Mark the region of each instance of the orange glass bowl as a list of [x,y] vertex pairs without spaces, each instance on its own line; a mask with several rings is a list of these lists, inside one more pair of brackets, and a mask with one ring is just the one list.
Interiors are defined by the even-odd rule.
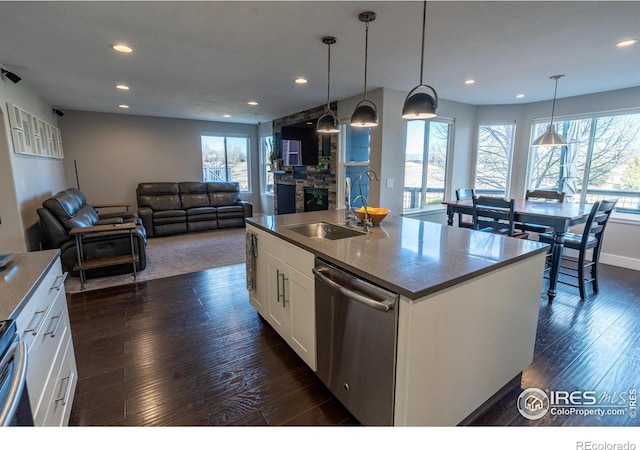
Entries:
[[[368,207],[368,214],[370,218],[374,225],[380,224],[388,214],[389,214],[390,210],[386,208],[376,208]],[[362,207],[354,211],[359,220],[362,221],[366,218],[364,207]]]

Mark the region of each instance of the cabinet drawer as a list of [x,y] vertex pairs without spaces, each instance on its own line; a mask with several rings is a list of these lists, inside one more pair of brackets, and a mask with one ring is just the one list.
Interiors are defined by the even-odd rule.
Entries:
[[59,353],[65,350],[62,344],[70,338],[70,330],[66,302],[65,290],[60,290],[45,318],[40,331],[33,341],[28,354],[27,379],[27,386],[29,393],[32,410],[35,417],[42,409],[46,410],[47,406],[45,402],[46,396],[44,391],[49,379],[59,367],[56,363]]
[[296,269],[302,273],[310,277],[313,277],[311,270],[314,266],[314,254],[307,251],[280,238],[271,235],[265,234],[262,238],[264,245],[263,244],[264,249],[283,261],[284,261],[290,266]]
[[44,393],[44,398],[46,399],[37,415],[34,416],[34,421],[36,425],[47,426],[67,426],[69,419],[77,382],[77,370],[71,337],[68,335],[64,342],[60,353],[60,357],[56,363],[56,370],[50,378]]
[[29,352],[37,336],[41,332],[45,325],[46,319],[56,297],[62,289],[64,293],[64,280],[67,275],[62,273],[61,265],[59,259],[52,266],[36,289],[31,298],[17,317],[16,322],[18,332],[25,343]]

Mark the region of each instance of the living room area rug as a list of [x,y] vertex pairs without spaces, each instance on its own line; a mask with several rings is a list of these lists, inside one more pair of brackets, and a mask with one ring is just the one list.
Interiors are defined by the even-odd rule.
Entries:
[[136,281],[131,273],[113,276],[97,278],[89,278],[82,290],[79,277],[73,277],[69,276],[65,282],[65,289],[67,293],[85,292],[98,289],[184,274],[217,267],[245,263],[245,228],[234,228],[183,234],[173,236],[148,238],[146,248],[147,264],[145,269],[137,273]]

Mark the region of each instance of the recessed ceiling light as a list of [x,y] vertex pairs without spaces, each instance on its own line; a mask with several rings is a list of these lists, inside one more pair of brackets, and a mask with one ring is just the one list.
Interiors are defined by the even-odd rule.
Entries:
[[130,47],[124,44],[116,44],[112,46],[113,49],[119,52],[125,53],[129,53],[133,52],[133,49]]
[[473,79],[467,79],[466,81],[465,79],[465,84],[468,85],[474,84],[475,82],[475,80]]
[[618,47],[625,47],[630,46],[638,42],[638,40],[636,39],[629,39],[618,42],[616,45]]
[[129,105],[123,104],[119,104],[118,107],[122,109],[129,109]]
[[258,102],[254,101],[248,101],[247,104],[253,106],[257,106],[258,104]]
[[223,114],[223,117],[225,118],[229,118],[232,116],[229,114]]
[[521,99],[519,98],[523,98],[526,96],[523,94],[518,94],[517,93],[516,98]]
[[300,77],[294,80],[296,84],[304,84],[308,83],[308,80],[306,78]]
[[123,90],[130,90],[130,87],[126,85],[122,84],[116,84],[115,87],[116,89]]

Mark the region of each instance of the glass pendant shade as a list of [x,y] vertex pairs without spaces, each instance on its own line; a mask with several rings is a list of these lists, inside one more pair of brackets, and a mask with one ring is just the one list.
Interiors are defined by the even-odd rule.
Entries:
[[374,103],[368,100],[363,100],[358,103],[351,118],[351,126],[363,128],[374,127],[378,125],[378,118],[377,109]]
[[568,145],[566,141],[561,135],[557,133],[553,124],[549,124],[545,133],[540,136],[533,142],[532,146],[563,146]]
[[339,133],[338,120],[335,114],[332,110],[328,110],[318,119],[317,126],[317,132],[330,134],[335,133]]
[[[429,119],[437,116],[436,111],[438,101],[438,97],[436,92],[431,86],[421,85],[413,89],[407,96],[405,100],[402,112],[402,118],[411,120],[414,119]],[[429,95],[428,93],[422,92],[413,93],[420,87],[427,87],[433,92],[434,96]]]

